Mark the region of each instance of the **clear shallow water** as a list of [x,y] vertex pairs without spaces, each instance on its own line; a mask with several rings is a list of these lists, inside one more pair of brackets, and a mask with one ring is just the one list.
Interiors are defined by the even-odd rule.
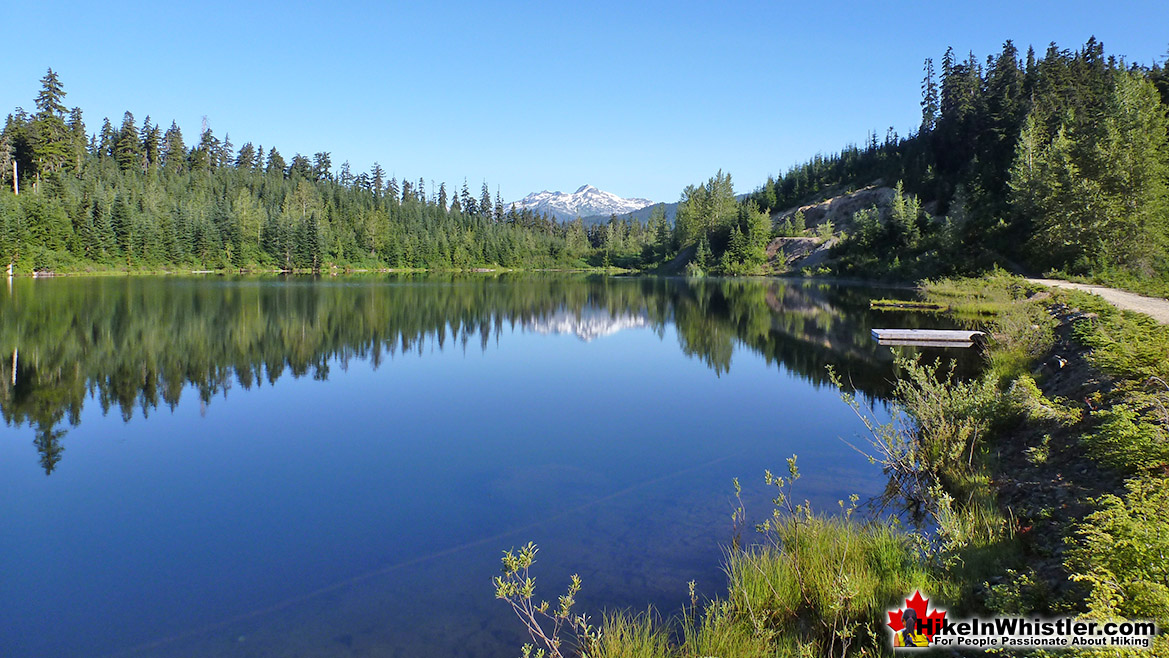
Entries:
[[890,354],[867,336],[873,326],[922,326],[943,320],[868,311],[869,290],[788,282],[487,276],[246,279],[127,278],[17,280],[0,298],[0,488],[0,646],[5,656],[297,656],[516,655],[523,630],[489,585],[502,550],[534,540],[542,547],[536,573],[543,596],[552,598],[576,571],[583,578],[582,611],[653,605],[669,615],[683,602],[691,578],[705,597],[722,594],[721,551],[730,538],[731,478],[740,477],[755,517],[768,511],[761,475],[795,453],[804,474],[795,493],[825,510],[850,493],[877,496],[886,482],[879,471],[842,442],[862,429],[824,378],[830,362],[879,407],[893,374]]

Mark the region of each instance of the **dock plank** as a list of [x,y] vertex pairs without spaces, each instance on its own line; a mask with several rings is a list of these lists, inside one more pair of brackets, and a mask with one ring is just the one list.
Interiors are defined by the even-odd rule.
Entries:
[[976,339],[986,335],[982,331],[952,330],[875,328],[871,330],[872,337],[882,345],[907,345],[937,347],[971,347]]

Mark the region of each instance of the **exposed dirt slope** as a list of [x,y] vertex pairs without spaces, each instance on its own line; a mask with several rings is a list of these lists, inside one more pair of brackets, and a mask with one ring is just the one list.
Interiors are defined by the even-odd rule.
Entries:
[[872,185],[853,192],[832,197],[818,202],[784,210],[772,217],[777,224],[782,224],[784,220],[801,210],[804,214],[806,226],[810,228],[817,226],[830,219],[837,228],[851,224],[853,214],[864,209],[876,206],[884,218],[887,214],[894,194],[893,188]]
[[785,272],[806,267],[816,268],[827,260],[829,249],[836,243],[836,239],[824,240],[820,238],[808,237],[780,237],[772,240],[768,245],[766,251],[769,269],[776,272]]

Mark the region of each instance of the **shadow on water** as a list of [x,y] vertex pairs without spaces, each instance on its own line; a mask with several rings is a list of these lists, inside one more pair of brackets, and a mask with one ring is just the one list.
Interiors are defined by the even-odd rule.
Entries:
[[[0,301],[0,353],[10,357],[0,360],[0,408],[7,425],[32,427],[42,469],[49,475],[63,457],[66,426],[78,426],[86,401],[99,403],[104,414],[116,408],[127,423],[138,409],[145,417],[161,407],[175,409],[186,387],[194,388],[204,405],[236,386],[246,390],[290,376],[327,380],[332,362],[344,367],[353,359],[368,360],[375,368],[397,355],[433,349],[488,350],[505,326],[543,333],[574,333],[585,341],[630,327],[649,327],[660,334],[668,324],[676,325],[681,351],[721,374],[730,370],[735,349],[747,349],[818,387],[828,384],[825,366],[831,364],[869,401],[885,399],[893,388],[892,350],[877,345],[870,337],[872,327],[949,328],[954,323],[936,315],[869,310],[872,288],[779,280],[736,280],[517,275],[479,276],[404,275],[346,278],[285,277],[234,279],[210,278],[74,278],[43,281],[20,279]],[[976,351],[920,349],[927,358],[958,358],[961,371],[972,372],[980,366]],[[883,289],[879,296],[911,298],[912,291]]]

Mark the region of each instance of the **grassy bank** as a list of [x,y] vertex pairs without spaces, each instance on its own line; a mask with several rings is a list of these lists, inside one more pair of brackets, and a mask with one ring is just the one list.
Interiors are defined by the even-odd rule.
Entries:
[[[891,654],[884,612],[913,590],[927,591],[957,616],[1014,613],[1156,620],[1164,630],[1169,624],[1169,329],[1135,313],[1121,312],[1090,294],[1042,289],[1003,273],[981,278],[925,282],[922,298],[991,333],[986,372],[976,381],[958,381],[947,364],[899,360],[900,377],[895,394],[899,410],[913,420],[908,427],[875,423],[845,394],[871,430],[867,450],[884,467],[894,488],[926,514],[925,531],[912,531],[891,520],[858,518],[854,501],[830,516],[792,503],[791,487],[799,475],[793,458],[784,477],[767,474],[766,483],[775,489],[775,508],[753,541],[737,542],[727,556],[728,591],[721,597],[666,619],[652,614],[613,613],[593,622],[571,611],[571,604],[542,618],[534,591],[521,587],[497,591],[533,629],[555,626],[552,636],[533,634],[532,655],[643,656],[855,656]],[[1106,655],[1169,655],[1169,640],[1163,631],[1152,652],[1119,648]],[[735,522],[748,523],[740,508]],[[501,583],[519,573],[506,571]]]

